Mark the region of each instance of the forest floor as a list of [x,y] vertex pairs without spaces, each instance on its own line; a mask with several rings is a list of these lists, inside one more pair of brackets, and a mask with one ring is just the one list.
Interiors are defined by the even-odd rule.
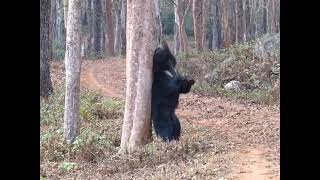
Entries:
[[[177,113],[182,125],[182,128],[187,130],[194,127],[197,131],[212,134],[207,138],[194,134],[182,132],[182,140],[184,136],[186,137],[195,136],[194,139],[206,141],[223,142],[225,150],[219,154],[213,147],[203,151],[200,155],[206,157],[196,162],[198,156],[194,156],[195,160],[189,160],[184,162],[187,164],[192,161],[192,165],[183,165],[183,163],[177,162],[174,167],[171,163],[158,164],[158,168],[152,166],[148,168],[132,169],[128,173],[134,174],[131,176],[104,176],[111,178],[115,177],[130,178],[139,177],[139,174],[147,174],[149,170],[151,173],[160,175],[172,168],[176,168],[177,173],[172,179],[233,179],[248,180],[280,179],[280,115],[279,106],[268,106],[237,101],[224,98],[207,97],[191,93],[181,96]],[[98,92],[103,95],[124,101],[125,97],[126,76],[125,75],[125,59],[109,59],[107,60],[91,60],[83,61],[82,65],[81,80],[81,86],[85,87]],[[62,62],[53,62],[51,66],[52,70],[52,76],[54,83],[61,82],[61,78],[64,78]],[[91,179],[104,179],[99,174],[99,178],[93,174],[97,172],[88,169]],[[154,179],[171,179],[168,175],[161,176],[150,176]],[[184,174],[182,166],[191,169],[183,175],[176,175],[179,174]],[[149,179],[146,177],[141,177],[137,179]],[[79,171],[74,173],[84,173]]]

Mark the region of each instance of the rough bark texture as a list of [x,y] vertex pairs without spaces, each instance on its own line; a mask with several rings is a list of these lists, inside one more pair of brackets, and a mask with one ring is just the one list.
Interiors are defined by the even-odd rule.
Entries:
[[193,16],[194,30],[195,46],[197,50],[202,50],[203,48],[202,44],[203,40],[203,0],[193,0]]
[[152,59],[155,48],[159,45],[158,41],[159,37],[156,37],[157,31],[157,18],[155,10],[156,8],[155,4],[156,0],[153,1],[149,0],[135,0],[137,1],[127,0],[127,14],[128,12],[127,25],[127,64],[126,68],[127,82],[126,98],[124,120],[122,132],[121,145],[120,153],[125,153],[134,151],[139,146],[147,143],[151,138],[151,98],[152,76]]
[[40,3],[40,96],[43,97],[47,98],[53,91],[50,75],[49,66],[48,59],[49,61],[49,54],[50,48],[49,44],[51,44],[49,36],[49,32],[50,16],[51,5],[50,0],[41,0]]
[[64,122],[64,132],[67,143],[72,143],[75,139],[78,132],[78,124],[80,119],[79,112],[79,106],[80,102],[79,98],[80,88],[80,77],[81,61],[80,57],[81,49],[81,12],[80,14],[81,6],[81,0],[70,0],[69,2],[67,34],[66,41],[65,67],[66,71],[65,101]]
[[107,39],[106,43],[107,51],[106,51],[108,55],[113,56],[115,55],[114,47],[115,39],[114,28],[113,24],[112,11],[112,4],[111,0],[106,0],[106,14],[107,24],[106,39]]

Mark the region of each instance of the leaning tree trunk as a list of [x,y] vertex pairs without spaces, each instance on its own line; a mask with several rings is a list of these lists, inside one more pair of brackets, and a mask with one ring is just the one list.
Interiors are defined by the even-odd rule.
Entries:
[[194,30],[195,46],[197,50],[202,50],[203,48],[202,44],[203,40],[203,33],[202,35],[203,27],[203,0],[193,0],[193,17],[194,23],[193,21],[194,26]]
[[128,15],[127,24],[127,58],[126,65],[127,85],[124,121],[122,131],[121,146],[120,153],[129,153],[133,151],[138,147],[147,143],[151,140],[151,99],[153,54],[155,49],[159,43],[158,40],[157,27],[156,6],[157,0],[149,0],[147,1],[139,0],[127,2],[127,11]]
[[106,0],[106,15],[107,23],[106,40],[107,38],[106,45],[107,49],[106,51],[108,55],[113,56],[115,55],[114,46],[114,42],[115,38],[113,22],[112,13],[112,4],[111,0]]
[[67,34],[66,41],[65,65],[66,73],[65,99],[64,124],[64,132],[67,143],[72,143],[78,133],[78,124],[80,116],[79,113],[79,105],[80,81],[81,59],[81,12],[80,14],[81,6],[81,0],[70,0],[69,2]]
[[49,30],[50,18],[50,11],[51,9],[50,4],[51,6],[50,0],[41,0],[40,3],[40,96],[46,98],[50,95],[53,91],[50,75],[49,66],[48,59],[49,61],[49,56],[50,48],[49,44],[51,44],[49,36],[50,28]]

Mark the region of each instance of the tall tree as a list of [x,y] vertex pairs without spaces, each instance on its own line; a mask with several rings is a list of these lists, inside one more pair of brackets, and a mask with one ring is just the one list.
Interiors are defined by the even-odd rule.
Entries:
[[185,29],[185,18],[189,9],[191,6],[193,1],[192,0],[186,1],[184,2],[188,5],[187,6],[185,10],[183,15],[182,12],[182,0],[176,0],[176,3],[175,3],[177,7],[177,14],[179,22],[179,32],[180,38],[179,36],[180,44],[180,50],[186,52],[187,52],[188,48],[188,40],[187,35]]
[[96,54],[101,54],[103,50],[102,47],[102,43],[101,43],[103,36],[103,30],[102,26],[103,24],[103,20],[102,5],[101,0],[92,0],[93,2],[93,18],[94,22],[93,26],[94,36],[94,49]]
[[126,30],[127,14],[127,0],[122,0],[121,7],[121,25],[120,29],[121,33],[121,55],[125,55],[126,53]]
[[63,0],[63,4],[64,8],[63,6],[64,14],[64,20],[65,30],[67,28],[67,24],[68,12],[68,0]]
[[212,49],[217,49],[222,48],[223,44],[223,33],[222,28],[223,24],[222,17],[222,0],[213,0],[212,5],[212,12],[213,16],[212,21]]
[[40,96],[46,98],[50,95],[53,91],[50,75],[49,66],[48,59],[49,61],[50,45],[48,44],[51,44],[49,36],[50,32],[49,26],[50,22],[50,15],[51,5],[50,0],[41,0],[40,3]]
[[[175,18],[174,23],[174,38],[175,44],[174,53],[175,55],[178,54],[178,53],[180,49],[180,30],[179,32],[180,28],[180,22],[179,17],[180,19],[181,17],[181,3],[177,2],[180,0],[176,0],[176,3],[174,7],[174,14]],[[180,12],[180,18],[179,16],[179,11]]]
[[112,9],[112,1],[110,0],[106,0],[106,15],[107,23],[106,39],[107,39],[106,43],[107,51],[106,51],[108,55],[113,56],[115,55],[114,44],[115,46],[115,38],[113,22]]
[[231,44],[231,29],[228,27],[230,26],[229,23],[229,0],[222,0],[223,4],[222,2],[223,6],[222,4],[223,10],[222,16],[223,26],[223,36],[224,44],[223,42],[224,47],[229,47]]
[[203,12],[203,0],[193,0],[193,16],[194,32],[195,42],[195,46],[197,50],[202,50],[203,48]]
[[210,7],[209,2],[211,1],[207,0],[203,0],[202,8],[203,12],[203,16],[202,27],[203,27],[202,32],[202,47],[205,48],[207,47],[207,39],[208,25],[207,21],[209,14]]
[[152,66],[153,64],[152,59],[155,48],[159,45],[159,37],[157,19],[156,6],[157,0],[137,0],[133,1],[127,1],[127,11],[128,15],[127,24],[127,55],[126,68],[127,83],[126,98],[124,120],[122,131],[121,146],[120,153],[125,153],[134,151],[138,147],[150,141],[152,133],[151,128],[151,99],[152,77]]
[[[52,43],[54,43],[54,45],[60,47],[64,47],[65,45],[65,34],[64,17],[64,13],[63,0],[52,0],[51,3],[51,21],[52,19],[51,23],[52,27],[50,31],[51,31],[52,39]],[[55,58],[54,56],[53,58]]]
[[115,52],[118,56],[120,54],[121,44],[121,29],[120,31],[121,27],[121,8],[122,0],[116,0],[118,1],[114,1],[115,7],[116,20],[115,33],[116,33],[115,38],[115,44],[114,46]]
[[81,12],[80,14],[81,6],[81,0],[70,0],[69,2],[68,15],[66,44],[65,63],[66,74],[65,97],[64,125],[64,132],[67,143],[72,143],[78,133],[78,127],[80,115],[79,114],[79,109],[80,101],[79,97],[80,89],[80,81],[81,59]]
[[244,0],[236,0],[236,33],[237,31],[236,38],[236,42],[243,42],[244,38],[244,21],[243,23],[244,17],[243,19],[244,15],[243,4],[242,5],[243,1]]

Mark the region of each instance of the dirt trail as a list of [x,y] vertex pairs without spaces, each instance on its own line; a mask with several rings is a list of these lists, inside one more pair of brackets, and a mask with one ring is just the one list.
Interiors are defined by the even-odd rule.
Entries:
[[99,83],[96,78],[94,73],[95,67],[91,65],[89,65],[89,66],[82,74],[83,83],[85,83],[85,87],[86,86],[94,90],[101,92],[103,95],[112,97],[116,98],[120,98],[121,96],[120,94],[116,93],[114,89],[108,87],[108,85],[102,84]]
[[[231,167],[232,172],[226,179],[254,180],[275,179],[280,179],[279,170],[280,147],[279,132],[279,109],[276,107],[266,107],[249,104],[242,104],[224,99],[220,98],[213,98],[203,97],[190,93],[186,95],[182,95],[177,111],[177,115],[181,118],[182,123],[184,121],[206,126],[216,132],[220,133],[221,137],[226,138],[227,141],[231,143],[230,147],[235,155],[234,163],[234,167]],[[83,68],[81,75],[81,84],[94,90],[100,91],[104,95],[124,99],[125,97],[125,59],[117,60],[105,60],[85,61],[82,66]]]

